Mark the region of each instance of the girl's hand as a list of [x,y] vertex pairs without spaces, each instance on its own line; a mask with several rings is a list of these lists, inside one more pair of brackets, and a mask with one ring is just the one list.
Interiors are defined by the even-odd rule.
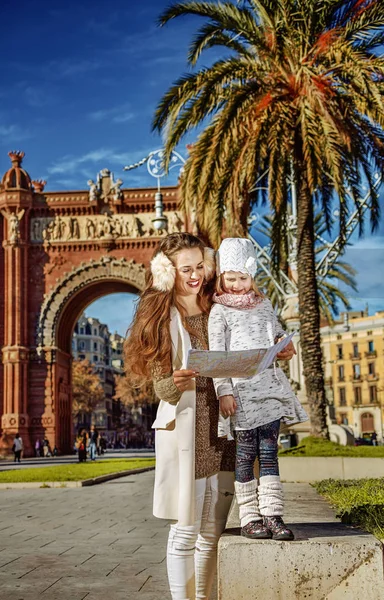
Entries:
[[220,410],[222,416],[226,418],[234,415],[236,410],[237,406],[235,399],[233,395],[224,395],[226,396],[222,396],[219,398]]
[[278,353],[276,358],[279,360],[291,360],[297,353],[295,349],[292,341],[290,341],[290,342],[282,351]]
[[182,369],[184,370],[177,370],[173,372],[173,379],[176,386],[180,392],[184,392],[191,387],[191,380],[199,374],[192,370]]

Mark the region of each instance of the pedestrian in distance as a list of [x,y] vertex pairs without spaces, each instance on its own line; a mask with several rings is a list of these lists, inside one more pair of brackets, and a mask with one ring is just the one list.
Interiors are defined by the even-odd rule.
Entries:
[[77,437],[76,444],[76,446],[78,454],[78,461],[81,462],[86,462],[87,456],[87,451],[88,435],[85,429],[82,429],[79,433]]
[[[231,429],[234,433],[236,441],[235,491],[240,513],[241,534],[247,538],[260,539],[293,540],[294,536],[283,520],[283,488],[280,480],[277,455],[280,423],[292,424],[307,421],[308,417],[292,390],[284,372],[274,364],[253,378],[241,379],[229,378],[213,379],[219,401],[221,414],[231,420]],[[235,351],[255,349],[266,349],[286,335],[277,318],[271,303],[258,289],[253,279],[256,274],[256,256],[254,247],[250,239],[228,238],[223,240],[217,253],[216,292],[213,297],[213,305],[209,318],[209,349],[217,351]],[[292,341],[277,357],[289,360],[296,353]],[[254,474],[254,464],[257,457],[259,462],[259,483]]]
[[21,437],[19,433],[16,433],[14,438],[13,443],[12,449],[14,454],[14,462],[16,462],[20,463],[21,461],[21,456],[23,448],[23,442]]
[[97,430],[94,425],[91,425],[89,437],[89,454],[91,461],[95,461],[96,459],[99,434]]
[[39,439],[37,439],[35,443],[34,449],[35,453],[35,457],[40,457],[41,455],[41,450],[40,446],[41,444]]
[[106,450],[106,440],[103,435],[100,435],[99,440],[99,444],[98,448],[100,449],[100,455],[104,454]]
[[214,273],[213,251],[196,237],[187,233],[173,233],[163,239],[153,257],[150,272],[125,344],[125,368],[128,375],[135,377],[138,386],[153,379],[155,392],[160,401],[154,427],[156,434],[156,463],[153,513],[156,517],[171,520],[167,549],[167,570],[172,600],[194,600],[198,598],[209,598],[216,570],[218,540],[225,527],[234,492],[234,442],[227,440],[219,423],[219,406],[214,391],[212,379],[200,377],[197,372],[186,369],[189,348],[208,349],[208,316],[211,304],[211,288],[209,282]]
[[50,455],[50,449],[49,440],[45,437],[43,441],[43,456],[45,457],[49,457]]
[[374,431],[371,435],[371,441],[373,446],[377,446],[378,445],[377,438],[377,433]]

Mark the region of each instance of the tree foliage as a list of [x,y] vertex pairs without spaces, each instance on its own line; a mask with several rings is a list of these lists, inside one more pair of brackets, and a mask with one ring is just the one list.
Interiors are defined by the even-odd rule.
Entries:
[[72,393],[73,397],[72,406],[72,412],[75,417],[80,413],[92,413],[99,403],[104,399],[105,395],[99,375],[95,372],[91,363],[87,360],[74,360],[72,366]]
[[[165,135],[165,165],[169,163],[171,152],[190,129],[203,125],[203,130],[192,147],[182,177],[182,207],[189,213],[195,212],[200,229],[215,245],[219,242],[225,228],[225,235],[247,235],[247,216],[255,203],[269,201],[273,211],[273,241],[285,230],[290,196],[288,177],[293,176],[297,192],[297,251],[300,328],[303,368],[311,418],[312,433],[316,436],[327,436],[326,407],[322,361],[315,253],[314,206],[320,207],[326,227],[330,230],[333,201],[338,204],[340,233],[344,237],[349,212],[356,207],[361,216],[360,233],[363,227],[362,208],[360,202],[362,184],[366,181],[371,193],[370,219],[372,229],[377,226],[379,215],[378,195],[375,186],[375,172],[384,173],[384,58],[376,52],[384,42],[384,2],[380,0],[252,0],[245,2],[201,2],[192,0],[178,3],[167,8],[160,18],[160,25],[189,14],[205,20],[192,41],[187,60],[193,68],[205,50],[218,47],[225,50],[224,57],[181,77],[164,95],[158,106],[153,123],[154,128]],[[275,262],[280,263],[280,244],[273,244]]]
[[146,382],[143,386],[137,387],[132,386],[132,385],[126,376],[115,375],[115,392],[114,399],[120,400],[120,401],[124,406],[141,405],[146,403],[148,404],[152,404],[156,402],[152,384],[150,382]]
[[[340,289],[340,283],[356,292],[357,288],[355,279],[356,271],[352,266],[339,257],[328,271],[325,277],[317,274],[317,284],[318,298],[321,317],[330,324],[334,324],[334,317],[339,315],[339,309],[340,305],[347,310],[352,309],[347,294]],[[259,286],[263,289],[274,305],[279,311],[283,309],[283,300],[277,291],[273,280],[259,267],[256,279]],[[318,212],[315,217],[314,224],[316,236],[315,246],[316,264],[321,260],[323,254],[327,247],[325,241],[322,237],[326,231],[325,219],[322,213]],[[272,267],[274,278],[283,288],[280,272],[289,275],[289,267],[286,240],[281,237],[275,243],[281,243],[280,256],[280,262]],[[269,239],[269,243],[272,244],[272,231],[273,215],[264,215],[257,230]]]
[[165,132],[165,152],[166,160],[185,134],[208,118],[212,118],[192,147],[184,172],[182,187],[182,204],[190,212],[197,198],[197,218],[201,229],[214,243],[219,241],[224,222],[231,233],[245,234],[250,205],[265,198],[262,191],[252,191],[254,182],[259,178],[260,186],[268,188],[268,197],[276,212],[273,227],[280,227],[289,196],[287,181],[293,165],[297,179],[304,179],[309,193],[322,208],[327,225],[330,221],[330,198],[335,191],[340,205],[340,229],[344,229],[348,213],[348,195],[358,208],[362,175],[366,176],[372,195],[371,224],[377,225],[379,210],[374,183],[374,170],[383,171],[384,149],[384,112],[383,97],[384,58],[376,56],[375,51],[384,41],[384,3],[376,0],[329,0],[322,2],[307,0],[250,0],[244,7],[228,2],[181,2],[169,7],[159,19],[162,25],[177,17],[188,15],[203,17],[207,22],[199,29],[190,46],[188,61],[193,68],[204,50],[217,46],[232,50],[231,55],[181,77],[163,97],[157,109],[153,125],[155,129]]

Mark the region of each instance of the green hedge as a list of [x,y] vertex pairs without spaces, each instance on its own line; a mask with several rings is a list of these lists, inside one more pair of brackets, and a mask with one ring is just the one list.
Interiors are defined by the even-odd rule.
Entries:
[[279,453],[280,456],[292,456],[331,457],[339,456],[342,457],[357,457],[380,458],[384,458],[384,446],[343,446],[334,442],[309,436],[303,439],[298,446],[285,450],[281,450]]
[[337,511],[337,516],[345,523],[358,525],[367,531],[375,535],[380,539],[384,539],[384,478],[377,479],[341,480],[326,480],[312,484],[320,494],[326,498]]

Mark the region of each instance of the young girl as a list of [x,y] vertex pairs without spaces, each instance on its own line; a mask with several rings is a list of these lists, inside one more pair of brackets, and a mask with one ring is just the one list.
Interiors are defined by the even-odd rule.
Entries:
[[[231,418],[231,426],[235,433],[236,451],[235,491],[240,513],[241,533],[245,537],[257,539],[270,538],[281,540],[293,540],[295,535],[283,522],[283,492],[280,480],[277,455],[280,421],[291,424],[306,421],[308,417],[291,389],[288,381],[282,370],[273,365],[258,375],[245,379],[215,379],[214,383],[222,415]],[[209,315],[209,350],[244,350],[270,347],[285,334],[278,321],[270,301],[259,292],[253,279],[256,273],[256,257],[254,247],[249,239],[227,238],[221,244],[216,257],[217,291],[213,298],[214,304]],[[284,351],[284,358],[291,358],[295,352],[292,342]],[[254,463],[257,457],[259,461],[259,484],[254,475]]]

